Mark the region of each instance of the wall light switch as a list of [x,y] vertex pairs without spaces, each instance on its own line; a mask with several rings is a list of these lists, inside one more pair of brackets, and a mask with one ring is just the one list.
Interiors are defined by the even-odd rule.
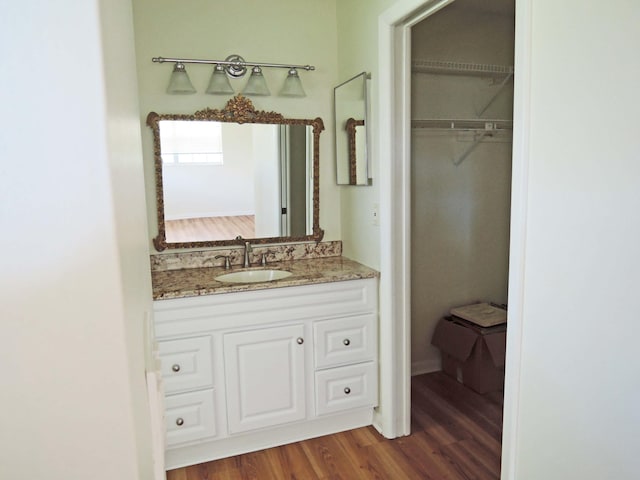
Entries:
[[377,226],[379,226],[379,206],[378,202],[373,204],[372,213],[372,225]]

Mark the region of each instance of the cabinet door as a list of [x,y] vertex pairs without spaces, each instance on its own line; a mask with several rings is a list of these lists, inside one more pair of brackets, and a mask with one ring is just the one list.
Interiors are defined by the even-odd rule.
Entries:
[[229,433],[235,433],[305,419],[305,354],[304,324],[241,332],[224,334],[224,348],[228,421]]

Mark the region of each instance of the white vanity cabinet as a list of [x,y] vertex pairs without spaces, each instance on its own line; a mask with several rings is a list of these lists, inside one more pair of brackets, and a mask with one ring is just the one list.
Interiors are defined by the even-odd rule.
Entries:
[[160,353],[165,391],[165,419],[167,431],[166,468],[170,469],[216,459],[371,424],[378,396],[377,332],[377,278],[364,279],[154,301],[155,331]]
[[302,420],[306,417],[305,403],[304,324],[294,324],[280,327],[268,328],[225,334],[224,345],[228,430],[230,434]]

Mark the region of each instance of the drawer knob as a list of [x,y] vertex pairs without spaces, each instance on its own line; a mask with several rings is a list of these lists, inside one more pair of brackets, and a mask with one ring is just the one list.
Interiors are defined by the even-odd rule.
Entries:
[[351,342],[349,342],[351,341],[347,338],[343,340],[343,344],[346,346],[349,346]]
[[181,368],[179,364],[176,364],[172,365],[172,371],[174,372],[178,372],[182,369]]
[[183,418],[177,418],[176,421],[176,425],[181,426],[185,423],[184,422]]
[[344,393],[347,395],[349,395],[351,393],[351,389],[349,387],[345,387],[344,389]]
[[302,337],[298,337],[296,341],[297,341],[297,343],[301,345],[302,344],[304,343],[304,339]]

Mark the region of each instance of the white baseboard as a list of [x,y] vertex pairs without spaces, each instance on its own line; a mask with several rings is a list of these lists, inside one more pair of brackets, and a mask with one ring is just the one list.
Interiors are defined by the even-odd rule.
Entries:
[[412,361],[411,368],[411,376],[421,375],[422,374],[435,372],[441,370],[441,359],[439,358],[425,359],[413,362]]

